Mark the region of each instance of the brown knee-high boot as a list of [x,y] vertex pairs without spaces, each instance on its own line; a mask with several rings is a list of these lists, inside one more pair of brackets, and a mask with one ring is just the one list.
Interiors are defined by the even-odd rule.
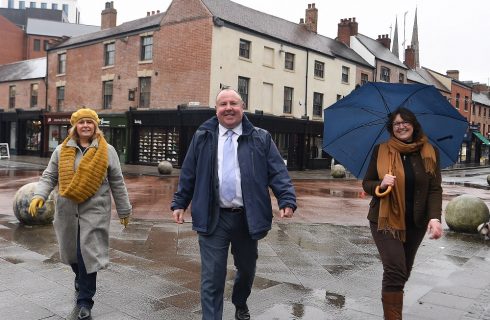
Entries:
[[384,315],[384,320],[402,320],[403,298],[403,290],[398,292],[382,292],[382,300]]

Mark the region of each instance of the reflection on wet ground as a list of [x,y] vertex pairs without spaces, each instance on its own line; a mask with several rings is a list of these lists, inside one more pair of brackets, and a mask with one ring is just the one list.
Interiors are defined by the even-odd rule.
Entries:
[[[365,216],[370,198],[362,192],[360,180],[306,180],[296,179],[295,184],[299,206],[293,219],[276,219],[267,237],[259,242],[259,255],[256,280],[248,303],[254,319],[301,319],[305,320],[328,319],[381,319],[382,312],[379,297],[382,270],[377,251],[371,237]],[[134,209],[134,217],[126,230],[114,219],[110,225],[111,263],[109,269],[100,273],[94,315],[95,319],[200,319],[199,287],[200,283],[200,263],[198,242],[189,222],[179,226],[171,221],[169,205],[177,184],[177,177],[127,175],[126,182]],[[0,168],[0,287],[19,292],[26,289],[25,298],[35,303],[56,298],[56,302],[46,302],[45,307],[55,316],[74,320],[72,281],[71,271],[59,262],[58,247],[52,226],[27,227],[19,224],[12,212],[12,198],[19,186],[39,179],[40,171],[31,170],[12,173]],[[490,287],[490,281],[487,276],[490,271],[490,241],[484,241],[477,235],[461,234],[448,231],[446,226],[445,236],[437,241],[425,240],[420,248],[412,275],[406,290],[406,307],[407,319],[440,319],[441,313],[440,304],[451,299],[466,299],[469,291],[475,304],[490,294],[484,286]],[[484,190],[455,185],[444,185],[444,205],[457,195],[467,193],[478,195],[488,204],[490,197]],[[234,272],[233,262],[230,257],[225,294],[224,319],[232,319],[234,310],[231,300]],[[447,312],[443,319],[461,319],[468,314],[474,319],[482,319],[488,308],[476,309],[472,305]],[[33,293],[32,285],[9,275],[5,271],[12,266],[23,268],[25,277],[37,285]],[[430,299],[441,292],[445,293],[435,302]],[[456,287],[466,288],[461,294]],[[276,215],[278,205],[273,201]]]

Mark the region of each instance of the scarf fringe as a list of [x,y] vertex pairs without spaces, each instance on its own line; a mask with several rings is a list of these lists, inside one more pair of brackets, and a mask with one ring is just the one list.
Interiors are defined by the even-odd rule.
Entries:
[[404,242],[406,241],[406,230],[396,230],[389,226],[388,223],[388,218],[379,218],[378,221],[378,231],[380,231],[384,233],[388,233],[389,232],[394,238]]

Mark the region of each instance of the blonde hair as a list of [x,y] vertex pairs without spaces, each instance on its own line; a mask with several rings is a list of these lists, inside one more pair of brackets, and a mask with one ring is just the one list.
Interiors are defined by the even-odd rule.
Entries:
[[[93,135],[89,140],[90,142],[94,140],[94,138],[97,139],[104,136],[103,132],[102,131],[99,127],[98,123],[90,119],[85,118],[85,120],[91,121],[95,126],[95,131]],[[77,122],[69,129],[68,133],[68,137],[74,140],[78,143],[80,142],[80,138],[77,132],[76,127]]]

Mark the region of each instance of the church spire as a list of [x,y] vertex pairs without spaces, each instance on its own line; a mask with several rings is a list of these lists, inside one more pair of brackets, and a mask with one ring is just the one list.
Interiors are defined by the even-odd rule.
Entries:
[[398,59],[399,57],[399,52],[398,35],[398,27],[397,18],[396,16],[395,28],[393,37],[392,52]]
[[416,7],[414,22],[413,30],[412,35],[411,45],[415,52],[415,65],[417,68],[420,67],[419,52],[419,47],[418,32],[417,13],[417,9]]

